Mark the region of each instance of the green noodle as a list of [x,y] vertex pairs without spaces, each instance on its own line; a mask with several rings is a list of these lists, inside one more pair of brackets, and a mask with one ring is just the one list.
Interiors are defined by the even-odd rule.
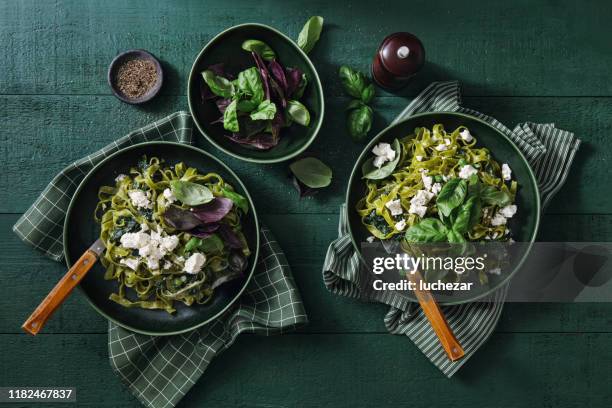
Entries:
[[[183,260],[191,254],[185,247],[192,237],[188,232],[175,230],[165,222],[163,214],[170,204],[163,194],[164,190],[169,188],[171,182],[177,180],[187,181],[204,185],[217,197],[224,197],[227,193],[236,194],[232,186],[224,181],[222,177],[215,173],[199,174],[195,168],[190,168],[181,163],[171,166],[166,166],[157,158],[153,157],[148,161],[145,157],[137,166],[130,169],[129,174],[117,179],[115,186],[102,186],[99,190],[99,200],[95,213],[95,220],[101,224],[100,237],[107,247],[101,261],[106,270],[104,278],[108,280],[116,280],[119,284],[118,292],[110,295],[110,299],[125,307],[135,307],[147,309],[161,309],[173,314],[175,310],[175,300],[188,305],[208,303],[213,297],[213,282],[227,272],[231,251],[225,244],[222,250],[206,254],[206,261],[202,269],[196,274],[189,274],[183,271]],[[124,233],[141,231],[143,225],[150,231],[159,231],[163,234],[177,236],[179,242],[176,248],[164,255],[160,263],[167,267],[152,269],[144,262],[140,261],[135,270],[120,262],[127,258],[137,259],[133,249],[124,248],[119,240]],[[241,229],[241,211],[235,204],[222,221],[229,226],[243,244],[242,256],[247,257],[250,253]],[[141,190],[149,196],[153,208],[147,209],[134,207],[128,193],[134,190]],[[178,205],[184,209],[189,207]]]

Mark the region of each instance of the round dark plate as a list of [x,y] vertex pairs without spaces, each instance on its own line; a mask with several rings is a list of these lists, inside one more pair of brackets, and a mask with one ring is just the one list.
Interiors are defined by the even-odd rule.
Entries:
[[[373,138],[360,155],[352,171],[346,196],[347,216],[352,243],[364,262],[364,258],[361,253],[361,243],[366,242],[366,238],[371,235],[363,225],[358,214],[355,210],[358,200],[364,195],[366,190],[362,178],[361,165],[372,155],[371,151],[375,144],[382,142],[392,143],[395,138],[402,138],[414,133],[415,127],[426,127],[430,129],[436,124],[442,123],[447,131],[452,130],[461,125],[466,126],[478,141],[477,146],[488,148],[499,163],[508,163],[519,186],[515,203],[518,208],[517,214],[508,222],[512,231],[514,240],[521,243],[519,257],[512,261],[514,268],[511,272],[499,275],[489,275],[489,284],[470,292],[468,296],[461,297],[454,301],[440,301],[444,305],[459,304],[475,301],[495,291],[508,281],[520,268],[526,258],[538,231],[540,216],[540,198],[536,180],[532,170],[525,157],[511,140],[502,133],[487,123],[473,116],[454,112],[436,112],[418,114],[386,128]],[[416,301],[411,291],[407,294],[412,300]]]
[[169,335],[185,332],[203,325],[217,318],[237,300],[253,275],[259,251],[259,226],[254,204],[244,185],[235,173],[213,156],[193,146],[168,142],[149,142],[131,146],[108,157],[98,164],[81,182],[72,199],[68,210],[64,226],[64,244],[66,261],[69,267],[99,237],[100,227],[94,220],[94,211],[98,200],[97,195],[101,185],[114,185],[114,180],[120,173],[126,173],[145,155],[158,157],[170,165],[183,162],[190,167],[195,167],[201,172],[217,172],[239,192],[249,200],[250,208],[248,214],[243,217],[244,232],[252,253],[249,259],[249,266],[243,278],[232,281],[218,287],[212,300],[207,304],[188,307],[179,302],[175,302],[176,312],[172,315],[162,310],[148,310],[137,308],[125,308],[109,299],[109,294],[117,292],[118,282],[103,279],[105,268],[98,262],[81,282],[79,286],[91,305],[106,318],[127,329],[148,335]]
[[[142,104],[154,98],[159,92],[163,83],[163,69],[158,59],[152,54],[145,50],[139,49],[124,51],[115,57],[109,66],[107,77],[108,83],[114,95],[120,100],[129,104]],[[158,78],[158,79],[154,86],[145,94],[138,98],[131,98],[122,93],[116,85],[115,80],[116,75],[119,68],[123,62],[132,59],[151,60],[155,66]]]
[[[209,142],[229,155],[245,161],[260,163],[272,163],[284,161],[299,155],[314,141],[320,129],[324,114],[324,102],[322,86],[317,72],[307,55],[289,38],[275,29],[265,25],[251,23],[234,26],[222,32],[212,39],[199,53],[190,71],[187,94],[190,112],[197,127]],[[245,147],[232,141],[225,136],[226,131],[222,123],[210,124],[222,116],[213,101],[201,101],[201,87],[204,82],[200,73],[208,67],[218,63],[224,63],[226,71],[234,74],[256,65],[250,53],[242,50],[241,45],[246,39],[258,39],[268,44],[275,52],[280,63],[285,67],[298,68],[308,76],[308,83],[303,96],[300,100],[309,110],[311,118],[310,124],[306,127],[295,124],[281,130],[279,145],[267,150],[258,150]]]

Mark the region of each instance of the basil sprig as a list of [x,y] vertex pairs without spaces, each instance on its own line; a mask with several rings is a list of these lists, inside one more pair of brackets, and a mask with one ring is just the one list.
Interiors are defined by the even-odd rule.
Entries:
[[440,219],[426,218],[408,229],[405,234],[406,240],[411,243],[436,242],[466,243],[465,235],[480,221],[483,203],[490,205],[505,206],[511,203],[512,199],[508,192],[484,184],[480,182],[477,175],[473,175],[467,180],[456,178],[450,179],[444,186],[437,196],[436,203]]
[[362,170],[363,178],[367,179],[376,180],[380,180],[385,178],[392,174],[399,162],[401,157],[401,144],[398,139],[393,140],[392,148],[395,153],[395,158],[391,161],[387,163],[379,168],[374,165],[375,156],[370,158],[362,165]]
[[354,98],[347,107],[347,128],[349,135],[357,142],[363,142],[371,128],[373,120],[373,111],[369,105],[375,95],[375,88],[364,75],[364,74],[347,66],[341,66],[339,72],[339,76],[344,89],[347,94]]

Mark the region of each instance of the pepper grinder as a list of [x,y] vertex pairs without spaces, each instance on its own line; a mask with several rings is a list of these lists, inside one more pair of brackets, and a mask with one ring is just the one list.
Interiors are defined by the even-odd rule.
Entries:
[[424,65],[425,55],[425,51],[421,42],[417,37],[410,33],[404,32],[398,32],[389,35],[383,40],[374,57],[371,69],[373,79],[380,86],[389,90],[397,90],[407,85],[411,77],[415,75]]

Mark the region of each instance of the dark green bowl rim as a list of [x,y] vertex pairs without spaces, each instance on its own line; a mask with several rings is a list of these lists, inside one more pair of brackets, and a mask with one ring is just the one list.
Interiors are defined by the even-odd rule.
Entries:
[[64,257],[69,268],[71,266],[68,255],[68,223],[75,206],[76,199],[89,180],[97,170],[117,156],[131,150],[147,145],[154,145],[161,146],[170,145],[193,150],[198,153],[216,162],[235,179],[244,192],[249,202],[255,223],[256,238],[255,247],[255,252],[250,270],[247,278],[241,288],[235,296],[223,309],[213,316],[200,323],[188,328],[182,330],[170,332],[157,332],[138,329],[122,323],[109,315],[96,306],[82,287],[78,285],[80,291],[85,297],[90,305],[101,315],[110,321],[124,328],[134,332],[149,335],[161,336],[181,334],[195,329],[205,325],[216,319],[228,310],[240,297],[251,280],[258,262],[260,246],[260,228],[256,210],[252,199],[246,187],[238,176],[229,167],[209,153],[194,146],[176,142],[156,141],[135,144],[122,149],[105,158],[88,172],[75,191],[71,199],[66,215],[63,230]]
[[[374,144],[386,134],[391,129],[402,125],[406,122],[421,117],[444,115],[455,116],[466,119],[476,121],[488,127],[511,145],[520,159],[525,163],[536,194],[536,203],[535,226],[527,247],[521,259],[516,265],[515,269],[503,280],[496,286],[487,291],[480,294],[471,299],[467,299],[449,302],[440,302],[441,305],[455,305],[473,302],[483,298],[498,290],[513,277],[516,272],[520,269],[530,252],[536,237],[539,228],[541,212],[541,200],[537,181],[532,169],[524,155],[518,148],[515,143],[500,131],[488,123],[474,116],[462,113],[450,111],[442,111],[438,112],[425,112],[413,115],[389,126],[379,132],[368,144],[359,156],[351,173],[345,198],[345,208],[349,234],[352,244],[358,255],[361,262],[365,263],[360,247],[357,243],[349,221],[349,210],[348,205],[350,192],[357,173],[360,170],[359,165],[367,154],[369,153]],[[412,300],[416,301],[416,298],[409,296]]]
[[[322,85],[317,71],[310,59],[293,40],[278,30],[267,25],[258,23],[244,23],[225,29],[210,40],[197,55],[190,71],[187,83],[187,98],[190,112],[196,126],[202,135],[214,146],[225,153],[237,159],[249,162],[264,164],[284,162],[301,154],[310,146],[318,135],[323,122],[325,110],[325,103]],[[312,134],[305,144],[293,153],[274,159],[264,159],[247,157],[225,148],[216,142],[213,137],[208,135],[200,124],[198,119],[194,113],[195,111],[190,95],[190,88],[197,63],[204,52],[223,35],[227,32],[250,26],[262,28],[272,31],[277,34],[290,43],[293,48],[302,56],[305,62],[311,69],[314,73],[315,78],[311,83],[315,83],[321,100],[321,112],[318,116],[316,126]]]

